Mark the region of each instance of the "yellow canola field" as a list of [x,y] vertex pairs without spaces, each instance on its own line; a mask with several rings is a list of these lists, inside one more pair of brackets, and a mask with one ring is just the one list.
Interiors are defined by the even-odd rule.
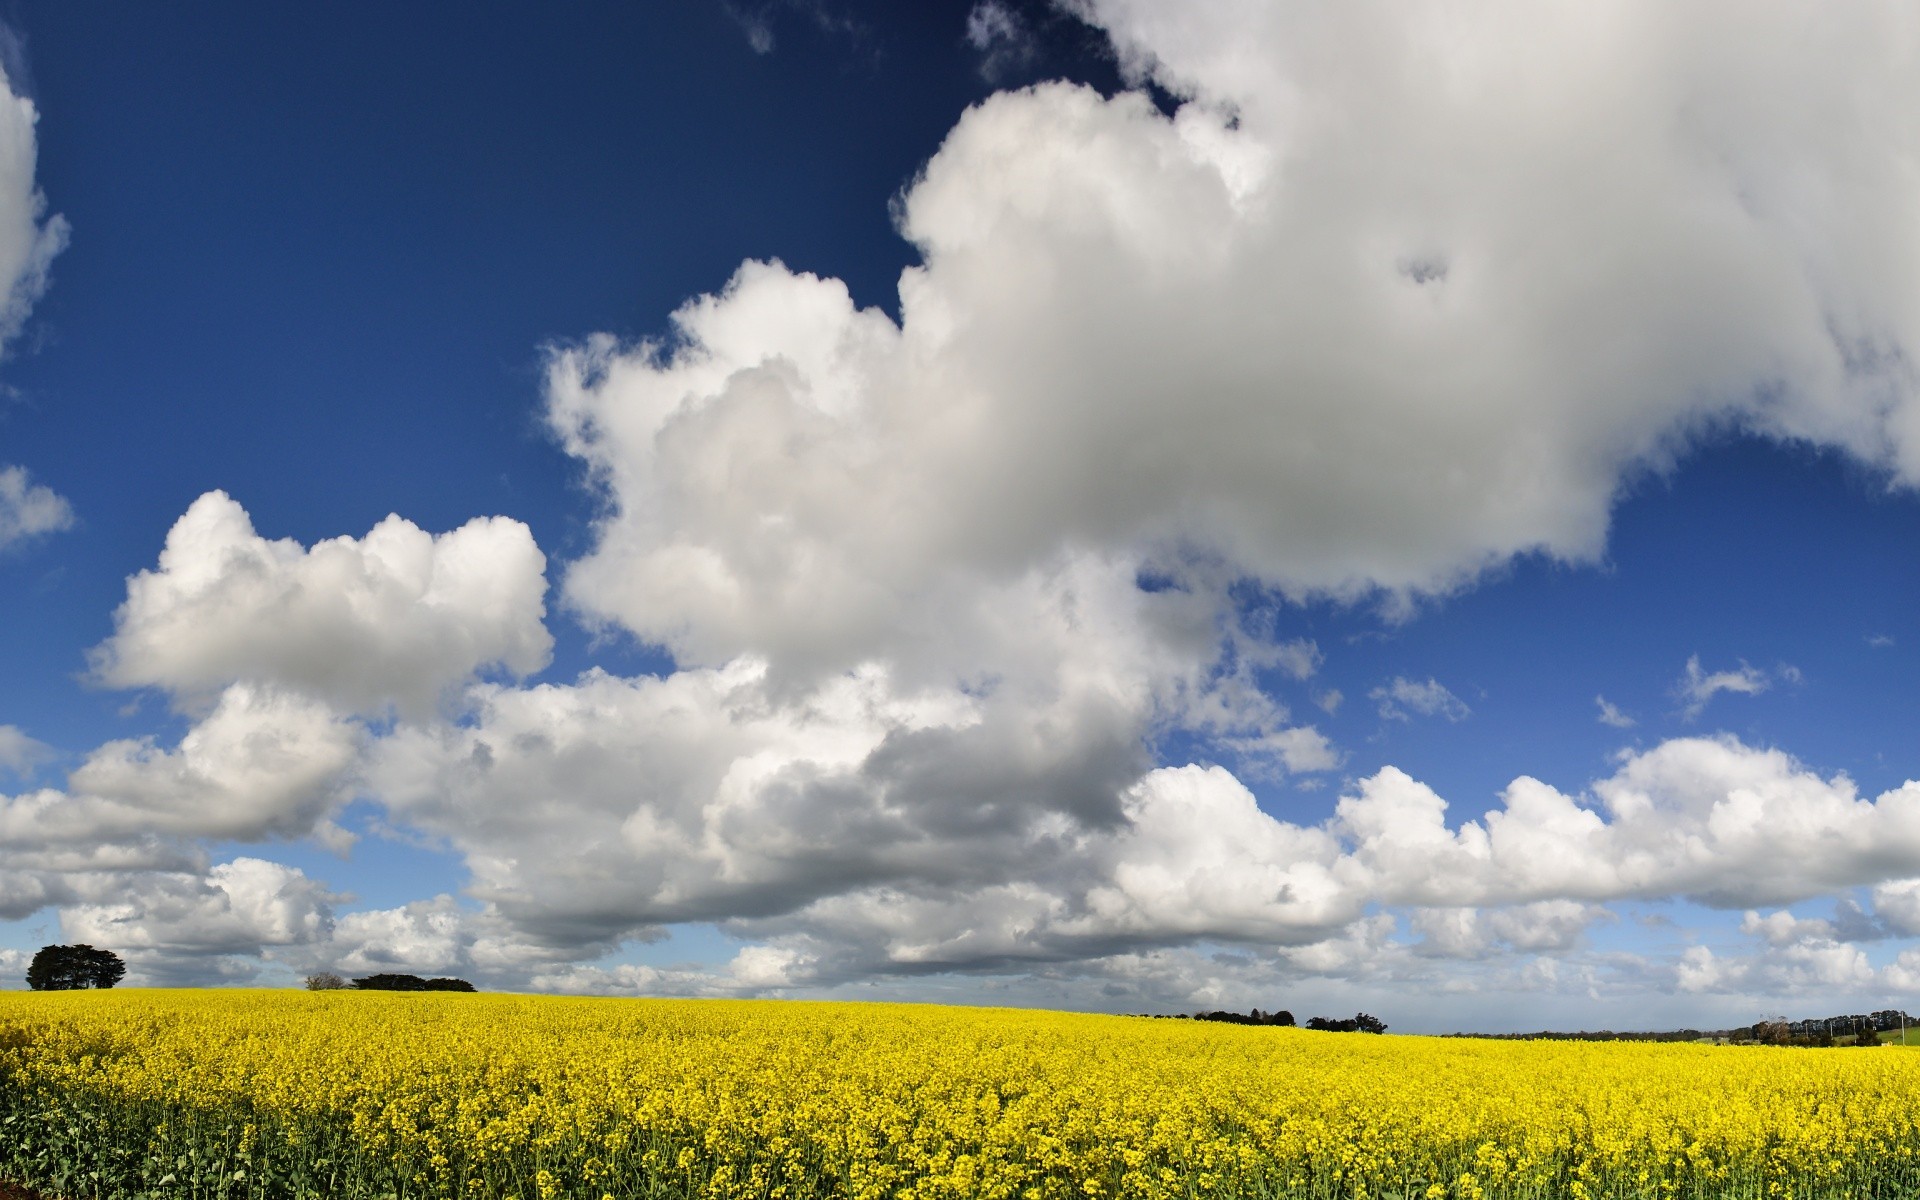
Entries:
[[584,999],[490,995],[125,990],[82,993],[0,993],[0,1177],[79,1197],[766,1197],[961,1198],[1903,1196],[1920,1194],[1920,1056],[1896,1051],[1486,1041],[1344,1034],[1062,1013],[875,1004]]

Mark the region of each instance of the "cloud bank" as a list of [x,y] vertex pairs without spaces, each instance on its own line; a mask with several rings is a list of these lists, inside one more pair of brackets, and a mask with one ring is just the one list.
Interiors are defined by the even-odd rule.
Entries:
[[[5,812],[40,839],[0,888],[17,911],[60,902],[72,927],[136,929],[150,948],[242,946],[296,961],[463,969],[562,988],[768,989],[956,974],[1058,979],[1135,994],[1206,998],[1238,978],[1432,979],[1436,962],[1482,963],[1486,985],[1522,989],[1810,987],[1865,979],[1837,927],[1786,936],[1756,917],[1754,962],[1601,960],[1582,947],[1621,904],[1679,898],[1734,912],[1876,886],[1876,921],[1905,922],[1920,864],[1920,792],[1913,783],[1869,799],[1771,749],[1708,736],[1654,744],[1578,794],[1521,775],[1484,816],[1450,823],[1446,801],[1395,766],[1350,783],[1321,821],[1283,821],[1260,808],[1246,780],[1337,769],[1343,754],[1275,692],[1313,678],[1323,654],[1243,596],[1363,601],[1407,617],[1520,555],[1597,562],[1620,489],[1724,428],[1838,448],[1900,487],[1920,483],[1920,271],[1919,30],[1904,4],[1623,4],[1572,14],[1501,0],[1416,12],[1384,3],[1262,6],[1082,0],[1072,10],[1109,34],[1127,70],[1177,101],[1054,83],[996,95],[966,112],[898,201],[899,228],[921,257],[899,280],[899,319],[857,304],[842,282],[756,261],[674,313],[668,335],[633,345],[595,336],[551,354],[544,413],[555,438],[587,468],[598,510],[590,547],[560,574],[569,616],[666,653],[666,674],[515,683],[546,665],[545,560],[524,525],[496,517],[433,536],[394,516],[360,539],[266,541],[224,494],[198,500],[130,591],[92,665],[109,686],[160,688],[198,722],[177,746],[104,746],[58,791],[14,797]],[[322,886],[257,866],[169,865],[197,837],[320,836],[349,794],[461,856],[469,895],[335,918]],[[580,965],[681,923],[714,923],[750,943],[720,972]],[[118,909],[48,865],[85,839],[154,863]],[[1468,716],[1440,682],[1398,675],[1370,695],[1384,718]],[[1686,704],[1765,682],[1689,664]]]

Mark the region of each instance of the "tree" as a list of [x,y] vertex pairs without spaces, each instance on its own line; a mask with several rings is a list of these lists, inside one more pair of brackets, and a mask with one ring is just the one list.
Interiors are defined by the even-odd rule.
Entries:
[[84,943],[70,946],[48,945],[37,952],[30,964],[26,978],[31,990],[75,990],[93,988],[111,988],[124,976],[125,966],[121,959],[111,951],[96,949]]
[[410,974],[385,973],[356,978],[352,981],[353,987],[363,990],[412,991],[447,991],[470,992],[476,990],[470,982],[455,978],[426,979]]
[[305,977],[305,986],[307,990],[317,991],[345,989],[348,984],[338,975],[331,972],[322,972]]
[[352,981],[354,988],[364,990],[413,991],[425,991],[425,980],[412,974],[380,973],[364,977],[357,977]]

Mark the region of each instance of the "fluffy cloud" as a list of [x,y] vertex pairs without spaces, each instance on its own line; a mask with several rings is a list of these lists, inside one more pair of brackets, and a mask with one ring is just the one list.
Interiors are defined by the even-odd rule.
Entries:
[[214,866],[204,877],[159,875],[144,877],[141,886],[128,888],[119,900],[74,906],[62,911],[62,932],[70,939],[98,945],[181,954],[255,954],[261,946],[282,946],[314,941],[328,936],[332,928],[331,904],[340,899],[298,869],[260,859],[243,857]]
[[[784,987],[941,972],[1107,973],[1217,988],[1190,948],[1223,945],[1272,972],[1351,978],[1566,951],[1610,901],[1678,896],[1737,910],[1920,876],[1920,788],[1867,799],[1776,752],[1721,739],[1677,739],[1631,756],[1583,795],[1516,778],[1493,811],[1459,822],[1436,792],[1391,766],[1351,785],[1326,820],[1285,821],[1261,809],[1240,776],[1337,766],[1339,751],[1273,694],[1315,676],[1320,648],[1245,619],[1244,591],[1408,602],[1458,588],[1518,554],[1596,560],[1622,480],[1669,464],[1699,430],[1728,425],[1839,447],[1906,484],[1920,483],[1919,275],[1920,88],[1893,0],[1827,6],[1625,3],[1571,18],[1506,0],[1424,14],[1374,0],[1333,6],[1083,0],[1074,9],[1111,34],[1128,68],[1187,99],[1172,116],[1147,97],[1052,84],[995,96],[966,113],[899,202],[900,227],[922,256],[899,280],[900,320],[857,306],[842,283],[757,262],[675,314],[671,338],[629,347],[598,337],[552,356],[545,416],[603,501],[590,550],[565,571],[564,600],[584,620],[668,651],[665,677],[466,687],[462,719],[447,720],[447,697],[491,665],[524,675],[546,663],[543,560],[523,525],[494,518],[434,538],[401,520],[310,548],[262,539],[225,495],[203,496],[173,530],[157,570],[137,575],[94,670],[113,686],[154,686],[237,727],[277,703],[296,770],[249,772],[250,740],[104,748],[70,789],[9,802],[34,816],[75,802],[184,833],[180,797],[226,779],[234,830],[267,836],[322,819],[347,779],[464,858],[478,912],[444,898],[347,918],[301,952],[351,965],[531,972],[560,986]],[[567,965],[684,921],[715,922],[761,943],[702,978]],[[1467,714],[1438,681],[1397,677],[1370,696],[1387,716]],[[1810,978],[1856,978],[1857,950],[1804,929],[1781,946]],[[1681,985],[1711,990],[1774,977],[1709,956],[1681,963]],[[1235,766],[1156,766],[1153,747],[1173,733]],[[350,770],[352,721],[391,707],[400,718]],[[1512,987],[1574,986],[1548,965]],[[1731,685],[1692,666],[1709,697]]]
[[567,580],[573,602],[705,664],[742,652],[868,653],[937,596],[1083,545],[1127,552],[1178,539],[1290,591],[1440,590],[1530,549],[1582,561],[1598,555],[1622,474],[1667,459],[1693,430],[1714,419],[1825,441],[1920,482],[1920,410],[1907,366],[1920,343],[1920,305],[1904,282],[1920,269],[1913,121],[1920,107],[1895,4],[1862,1],[1819,21],[1790,6],[1628,4],[1586,21],[1550,20],[1518,3],[1490,3],[1414,21],[1392,4],[1256,10],[1221,0],[1168,13],[1118,0],[1083,5],[1141,67],[1195,100],[1168,118],[1145,98],[1053,85],[992,97],[963,118],[901,202],[902,228],[925,259],[901,278],[902,323],[853,306],[842,284],[758,263],[677,314],[674,345],[589,345],[555,360],[551,412],[557,430],[606,482],[612,507],[597,547]]
[[1829,939],[1802,939],[1749,955],[1723,956],[1702,945],[1685,950],[1675,972],[1676,983],[1683,993],[1718,992],[1774,996],[1808,993],[1854,992],[1876,988],[1883,980],[1901,987],[1899,970],[1893,967],[1885,976],[1877,972],[1862,949]]
[[[986,699],[929,691],[908,702],[879,670],[846,677],[791,704],[778,703],[764,666],[735,665],[637,681],[592,674],[574,685],[482,688],[472,724],[396,731],[375,749],[367,781],[401,819],[449,841],[473,871],[474,893],[513,936],[562,956],[587,957],[679,921],[717,922],[785,952],[789,981],[833,982],[872,973],[1008,969],[1202,942],[1306,948],[1350,937],[1373,905],[1412,909],[1426,956],[1457,957],[1564,951],[1614,901],[1680,897],[1719,908],[1789,903],[1920,873],[1920,784],[1863,799],[1845,777],[1821,778],[1782,753],[1726,739],[1676,739],[1624,757],[1613,774],[1576,796],[1523,776],[1508,786],[1497,809],[1457,823],[1434,791],[1391,766],[1352,786],[1326,822],[1299,825],[1265,813],[1237,777],[1221,767],[1142,767],[1120,756],[1132,729],[1124,711],[1104,728],[1113,740],[1055,741],[1097,726],[1079,709],[1063,709],[1046,737]],[[1882,913],[1897,911],[1897,888],[1875,900]]]
[[303,836],[315,831],[344,797],[359,758],[361,731],[314,700],[246,685],[233,685],[221,697],[215,708],[170,750],[149,739],[121,740],[101,746],[70,774],[66,791],[46,789],[0,801],[0,829],[6,849],[0,861],[20,862],[27,853],[99,851],[111,846],[133,847],[168,838],[213,838],[247,840]]
[[1779,751],[1750,748],[1731,738],[1675,739],[1624,758],[1615,774],[1594,784],[1595,806],[1525,776],[1507,786],[1502,807],[1454,830],[1444,823],[1445,801],[1393,767],[1378,773],[1340,803],[1340,820],[1357,844],[1355,854],[1381,877],[1381,899],[1447,904],[1512,903],[1551,898],[1604,900],[1682,896],[1716,907],[1792,902],[1912,873],[1908,865],[1920,861],[1920,784],[1909,783],[1869,801],[1843,776],[1823,780]]
[[1575,946],[1589,927],[1610,916],[1606,908],[1567,900],[1552,900],[1505,908],[1490,909],[1458,908],[1420,909],[1412,913],[1411,928],[1423,937],[1415,951],[1429,956],[1452,959],[1485,957],[1497,952],[1564,953]]
[[1890,930],[1901,936],[1920,936],[1920,878],[1891,879],[1879,884],[1872,890],[1872,902],[1875,916]]
[[[468,853],[485,898],[528,935],[594,945],[671,920],[736,920],[792,951],[783,977],[1060,959],[1205,938],[1316,946],[1360,919],[1368,903],[1491,910],[1455,941],[1494,938],[1509,907],[1679,894],[1726,906],[1792,899],[1907,872],[1909,792],[1867,801],[1767,750],[1692,738],[1631,757],[1588,800],[1521,778],[1484,819],[1449,826],[1440,797],[1392,768],[1364,780],[1319,827],[1275,821],[1226,770],[1152,769],[1143,747],[1175,730],[1258,769],[1327,769],[1340,754],[1270,694],[1313,675],[1319,651],[1243,621],[1246,581],[1283,595],[1408,598],[1455,589],[1518,553],[1596,559],[1623,479],[1670,463],[1700,429],[1730,425],[1838,446],[1907,483],[1920,482],[1920,405],[1908,367],[1920,345],[1915,124],[1920,98],[1897,5],[1862,0],[1818,21],[1788,6],[1628,4],[1572,22],[1503,1],[1414,18],[1386,3],[1256,9],[1226,0],[1181,7],[1087,0],[1074,10],[1112,35],[1129,69],[1187,99],[1171,116],[1147,98],[1055,84],[998,95],[967,112],[899,202],[900,226],[923,260],[899,279],[900,320],[857,306],[842,283],[757,262],[675,314],[671,338],[628,347],[597,337],[552,358],[547,419],[605,501],[592,549],[565,572],[566,603],[588,620],[666,649],[681,670],[669,679],[483,692],[473,727],[403,734],[381,750],[377,789]],[[1371,694],[1385,715],[1465,717],[1466,705],[1436,681],[1397,677]],[[577,884],[562,876],[551,827],[593,830]]]
[[544,624],[545,561],[524,524],[504,518],[477,519],[450,533],[433,536],[397,516],[389,516],[363,538],[338,537],[306,548],[291,540],[270,541],[256,534],[245,510],[222,492],[211,492],[197,499],[170,531],[157,568],[129,578],[127,599],[115,614],[115,634],[91,653],[94,676],[108,686],[165,688],[190,708],[202,707],[231,683],[245,680],[299,691],[350,711],[373,713],[391,705],[422,716],[477,670],[493,664],[523,675],[545,666],[552,643]]
[[32,484],[25,469],[15,466],[0,468],[0,549],[42,534],[64,530],[73,524],[73,514],[68,502],[44,486]]
[[[37,145],[35,134],[38,112],[32,101],[14,91],[12,81],[0,71],[0,348],[15,336],[47,286],[50,263],[68,241],[68,224],[61,216],[46,216],[46,201],[36,184]],[[0,467],[0,550],[34,536],[70,528],[74,519],[69,503],[46,487],[30,483],[27,471],[19,466]]]
[[37,147],[35,134],[38,112],[32,101],[14,91],[12,81],[0,73],[0,343],[17,333],[31,308],[46,288],[51,261],[67,243],[68,226],[63,217],[46,215],[46,202],[35,182]]

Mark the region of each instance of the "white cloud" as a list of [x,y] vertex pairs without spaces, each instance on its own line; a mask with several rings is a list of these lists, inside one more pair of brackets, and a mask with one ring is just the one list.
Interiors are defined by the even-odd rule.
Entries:
[[35,134],[38,112],[32,101],[15,92],[12,81],[0,73],[0,344],[12,338],[20,329],[32,307],[46,289],[51,261],[67,243],[69,229],[64,217],[46,215],[46,202],[35,181],[37,146]]
[[1315,642],[1309,639],[1297,639],[1272,645],[1268,651],[1268,661],[1296,680],[1304,681],[1312,677],[1324,663],[1324,656]]
[[193,870],[200,855],[189,843],[202,838],[251,841],[312,836],[337,848],[351,839],[328,819],[347,798],[359,763],[362,731],[315,700],[237,684],[169,750],[149,738],[113,741],[95,750],[69,775],[66,790],[47,788],[0,799],[0,910],[21,916],[47,903],[64,903],[86,880],[128,872]]
[[1413,714],[1424,716],[1440,716],[1454,723],[1464,719],[1472,712],[1467,705],[1445,687],[1430,677],[1423,682],[1397,676],[1388,683],[1369,691],[1369,698],[1375,701],[1381,718],[1405,721]]
[[[203,496],[173,530],[157,570],[137,575],[94,669],[109,685],[162,687],[206,720],[174,750],[125,742],[97,751],[64,792],[15,797],[3,812],[47,840],[48,830],[120,830],[114,853],[161,853],[141,836],[288,836],[324,818],[350,781],[464,857],[478,913],[445,898],[336,919],[331,938],[287,946],[356,967],[482,968],[594,983],[568,966],[677,921],[714,921],[758,942],[704,987],[796,987],[883,974],[1079,970],[1182,980],[1191,995],[1225,987],[1188,949],[1220,943],[1278,973],[1415,977],[1449,954],[1500,958],[1573,946],[1601,903],[1676,895],[1739,909],[1920,876],[1920,784],[1867,799],[1769,749],[1682,738],[1627,757],[1585,796],[1516,778],[1491,813],[1452,825],[1437,793],[1393,767],[1358,782],[1322,822],[1279,820],[1226,768],[1153,765],[1151,746],[1176,734],[1298,771],[1336,766],[1339,751],[1258,686],[1261,669],[1312,678],[1319,648],[1239,621],[1235,587],[1400,603],[1457,589],[1518,554],[1596,561],[1623,478],[1670,463],[1699,431],[1731,425],[1841,448],[1907,485],[1920,481],[1917,387],[1920,94],[1898,3],[1668,5],[1638,0],[1574,15],[1501,0],[1434,15],[1370,0],[1328,8],[1083,0],[1074,8],[1112,33],[1128,68],[1193,99],[1169,118],[1148,97],[1051,84],[993,97],[966,113],[900,201],[900,225],[923,259],[900,278],[901,320],[856,307],[844,284],[757,262],[675,314],[671,340],[629,347],[598,337],[552,357],[546,417],[605,500],[590,550],[565,572],[565,601],[586,620],[667,650],[673,674],[525,687],[470,682],[490,666],[524,675],[546,664],[543,560],[524,526],[496,517],[434,538],[395,516],[358,541],[267,542],[225,495]],[[1697,988],[1859,977],[1852,948],[1799,937],[1778,972],[1695,956],[1674,979]],[[1444,685],[1400,676],[1369,694],[1387,717],[1468,715]],[[0,877],[15,906],[81,887],[37,859]],[[353,721],[393,705],[400,719],[358,765]],[[1710,676],[1690,662],[1700,698],[1758,688],[1750,668]],[[1383,907],[1416,910],[1426,951],[1414,954]],[[1512,987],[1568,987],[1577,972],[1539,967]],[[438,705],[461,686],[471,710],[456,724]]]
[[73,526],[74,516],[68,502],[44,486],[32,484],[25,469],[15,466],[0,468],[0,550],[45,533],[62,531]]
[[[1518,554],[1595,561],[1623,478],[1670,464],[1698,432],[1730,425],[1839,447],[1909,483],[1920,481],[1920,405],[1905,367],[1920,350],[1916,78],[1902,57],[1898,5],[1857,0],[1816,21],[1783,5],[1629,3],[1571,21],[1502,1],[1425,17],[1369,1],[1326,10],[1088,0],[1074,9],[1112,33],[1128,68],[1193,99],[1170,118],[1146,98],[1051,84],[993,97],[966,113],[900,201],[900,225],[923,259],[900,277],[901,320],[856,305],[842,283],[756,262],[675,313],[672,338],[629,347],[598,337],[552,357],[547,419],[605,500],[591,550],[567,570],[562,594],[584,619],[666,649],[680,669],[671,679],[480,691],[472,728],[404,731],[380,749],[374,783],[403,816],[456,841],[503,920],[536,940],[596,944],[671,920],[729,920],[796,953],[784,976],[1064,959],[1211,936],[1317,946],[1372,904],[1490,908],[1677,894],[1738,906],[1886,877],[1905,857],[1904,792],[1869,802],[1771,752],[1707,740],[1676,740],[1626,760],[1591,803],[1521,778],[1483,821],[1448,827],[1440,799],[1400,771],[1378,772],[1319,827],[1274,822],[1232,774],[1150,771],[1146,748],[1175,733],[1300,769],[1336,763],[1338,750],[1257,686],[1260,670],[1312,675],[1280,629],[1245,629],[1234,589],[1405,602],[1458,588]],[[1468,714],[1439,681],[1397,677],[1370,695],[1388,716]],[[1236,853],[1200,834],[1134,839],[1163,819],[1234,829]],[[543,824],[521,814],[536,794],[566,815]],[[571,859],[552,828],[589,832]]]
[[338,537],[305,548],[290,539],[270,541],[256,534],[244,508],[219,491],[197,499],[170,531],[157,568],[129,578],[127,599],[115,614],[115,634],[90,654],[95,678],[113,687],[163,687],[190,708],[202,707],[236,680],[296,690],[353,711],[373,714],[392,704],[413,715],[426,715],[451,690],[485,666],[498,666],[523,675],[545,666],[552,645],[544,620],[544,560],[525,525],[503,517],[477,519],[448,534],[432,535],[393,515],[360,539]]
[[77,840],[108,839],[142,833],[244,840],[305,836],[344,800],[358,761],[361,731],[325,705],[299,695],[237,683],[224,691],[215,707],[168,751],[148,739],[112,741],[96,750],[68,776],[69,798],[60,807],[40,813],[34,827],[44,837],[60,830]]
[[1466,907],[1417,909],[1412,915],[1411,926],[1424,939],[1415,951],[1432,956],[1448,958],[1481,958],[1498,952],[1563,953],[1575,947],[1590,926],[1610,916],[1604,907],[1567,900],[1550,900],[1506,908],[1480,909]]
[[1882,981],[1898,987],[1897,974],[1876,972],[1864,950],[1826,938],[1810,938],[1770,946],[1757,953],[1745,955],[1718,955],[1708,946],[1693,946],[1684,951],[1675,970],[1675,984],[1684,993],[1720,992],[1749,995],[1784,996],[1805,993],[1853,993],[1878,991]]
[[[15,91],[13,81],[0,72],[0,349],[18,334],[30,311],[47,287],[51,262],[67,243],[69,228],[63,217],[46,215],[46,202],[36,183],[37,147],[35,128],[39,115],[33,102]],[[0,550],[34,537],[71,528],[75,518],[68,502],[45,486],[32,484],[27,471],[19,466],[0,467]]]
[[1822,779],[1783,754],[1727,739],[1676,739],[1628,756],[1583,799],[1522,776],[1483,817],[1450,825],[1445,800],[1403,772],[1387,767],[1346,792],[1329,821],[1305,826],[1269,816],[1234,775],[1219,767],[1116,768],[1130,721],[1087,741],[1087,713],[1064,708],[1044,741],[1014,707],[932,691],[904,697],[883,673],[852,676],[784,705],[772,704],[765,668],[738,665],[640,681],[591,674],[572,686],[479,689],[473,725],[398,731],[377,747],[367,780],[400,819],[450,841],[473,870],[476,896],[525,941],[581,957],[676,922],[713,921],[767,944],[803,951],[816,981],[892,972],[1057,962],[1206,940],[1305,947],[1341,936],[1373,906],[1489,910],[1477,916],[1423,917],[1433,946],[1442,920],[1465,921],[1478,946],[1542,952],[1565,946],[1608,902],[1681,897],[1721,908],[1790,903],[1920,873],[1920,783],[1865,800],[1844,777]]
[[1013,10],[999,0],[979,0],[968,13],[965,28],[966,39],[975,49],[983,51],[991,49],[996,43],[1020,38],[1023,24]]
[[1740,928],[1743,934],[1760,937],[1770,945],[1780,947],[1812,942],[1830,942],[1836,940],[1836,930],[1832,922],[1816,918],[1799,918],[1787,911],[1781,910],[1763,916],[1756,911],[1750,910],[1744,914]]
[[256,858],[241,857],[212,867],[205,877],[154,875],[142,877],[143,888],[129,890],[116,902],[78,905],[61,911],[62,931],[68,938],[97,945],[169,951],[255,954],[262,945],[287,945],[323,939],[332,931],[331,904],[340,899],[298,869]]
[[1034,33],[1016,11],[1002,0],[979,0],[969,12],[965,26],[965,37],[969,45],[980,54],[979,74],[990,83],[998,83],[1031,67],[1038,57],[1039,48]]
[[1716,695],[1723,693],[1758,695],[1770,689],[1771,681],[1766,674],[1742,662],[1738,669],[1708,673],[1700,667],[1699,657],[1689,656],[1683,678],[1676,685],[1676,693],[1683,701],[1682,717],[1689,721],[1697,718]]
[[260,971],[256,961],[272,948],[295,947],[325,940],[333,930],[333,905],[343,899],[295,867],[243,856],[199,873],[138,873],[95,882],[87,899],[60,909],[61,932],[67,940],[111,948],[128,959],[130,982],[158,985],[200,983],[217,978],[246,982]]
[[1636,724],[1635,720],[1601,695],[1596,695],[1595,702],[1598,709],[1598,721],[1607,726],[1620,729],[1632,728]]
[[1889,879],[1873,887],[1872,900],[1875,916],[1899,936],[1920,936],[1920,878]]
[[775,24],[780,12],[792,12],[806,18],[821,32],[845,37],[857,42],[867,36],[866,26],[851,16],[837,11],[824,0],[722,0],[722,9],[741,28],[755,54],[770,55],[776,48]]
[[28,736],[13,725],[0,725],[0,771],[16,774],[23,774],[51,755],[51,748]]

